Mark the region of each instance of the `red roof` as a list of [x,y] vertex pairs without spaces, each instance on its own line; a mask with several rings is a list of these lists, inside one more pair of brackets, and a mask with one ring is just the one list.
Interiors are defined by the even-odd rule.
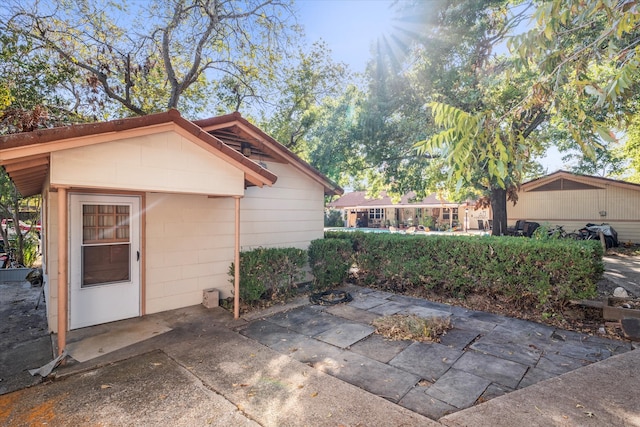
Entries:
[[439,199],[434,192],[421,200],[415,200],[416,193],[412,191],[407,193],[402,196],[400,202],[394,203],[386,191],[380,192],[379,198],[368,198],[365,191],[357,191],[355,192],[347,193],[340,198],[328,204],[327,206],[338,209],[353,208],[393,207],[435,207],[451,205],[457,206],[457,203],[453,203],[443,199]]

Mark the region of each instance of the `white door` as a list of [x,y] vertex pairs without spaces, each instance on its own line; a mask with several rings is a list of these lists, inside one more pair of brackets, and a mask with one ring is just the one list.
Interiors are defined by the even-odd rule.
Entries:
[[70,270],[69,321],[70,329],[74,329],[133,317],[140,316],[140,197],[124,196],[92,195],[71,194],[70,199]]

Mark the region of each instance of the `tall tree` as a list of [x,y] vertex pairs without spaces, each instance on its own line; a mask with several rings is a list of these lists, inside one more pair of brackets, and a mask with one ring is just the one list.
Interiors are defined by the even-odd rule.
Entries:
[[346,65],[334,62],[331,58],[331,52],[325,43],[320,41],[313,44],[308,53],[299,48],[297,56],[289,60],[290,65],[282,71],[273,88],[272,101],[267,104],[268,111],[264,114],[262,126],[277,140],[296,153],[308,158],[308,150],[306,137],[320,117],[320,107],[326,99],[339,96],[344,90],[347,81],[351,75]]
[[[290,0],[157,0],[129,5],[122,2],[89,0],[49,2],[31,1],[17,1],[5,8],[0,21],[0,30],[4,33],[21,35],[30,39],[34,46],[47,50],[53,56],[62,58],[81,75],[86,99],[92,100],[98,115],[145,114],[169,108],[179,108],[184,112],[194,114],[209,106],[207,82],[230,76],[239,81],[247,81],[258,72],[271,76],[276,64],[287,54],[289,40],[297,34],[291,25]],[[116,108],[110,108],[114,101]]]
[[414,142],[425,138],[429,123],[423,108],[427,96],[422,87],[423,82],[414,70],[405,68],[400,64],[402,51],[393,51],[383,39],[374,44],[374,56],[367,66],[366,73],[367,89],[359,120],[363,149],[367,185],[374,194],[384,189],[396,199],[411,189],[422,195],[426,192],[431,192],[430,181],[427,176],[432,172],[430,155],[419,155],[413,148]]
[[362,130],[359,124],[359,119],[362,113],[364,93],[354,85],[349,85],[339,97],[325,98],[322,104],[318,107],[314,124],[309,130],[306,136],[306,143],[308,150],[307,156],[310,163],[340,185],[344,186],[355,187],[364,177],[365,164],[363,160],[363,147]]
[[505,44],[505,40],[527,16],[527,7],[515,9],[505,0],[482,1],[469,0],[457,2],[431,2],[428,7],[418,2],[410,9],[418,13],[424,26],[414,39],[416,46],[414,53],[414,68],[426,83],[422,84],[435,124],[445,129],[437,133],[430,132],[416,147],[419,153],[426,154],[430,153],[441,157],[448,171],[448,181],[457,187],[476,186],[483,188],[490,197],[494,220],[494,233],[501,234],[506,231],[507,213],[507,197],[516,195],[514,190],[530,166],[531,157],[543,150],[539,143],[526,142],[527,137],[533,142],[532,133],[545,117],[545,110],[534,103],[527,105],[520,104],[531,81],[532,73],[511,73],[509,59],[496,55],[496,50]]

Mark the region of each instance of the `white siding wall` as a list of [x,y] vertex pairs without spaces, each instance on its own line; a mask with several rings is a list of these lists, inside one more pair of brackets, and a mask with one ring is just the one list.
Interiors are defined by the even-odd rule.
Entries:
[[[621,242],[630,241],[636,243],[640,242],[640,191],[608,185],[606,189],[520,192],[518,202],[514,207],[509,203],[507,208],[510,225],[519,219],[538,222],[548,226],[563,225],[566,231],[570,232],[582,228],[588,223],[608,223],[615,229]],[[602,217],[599,212],[607,212]]]
[[310,241],[324,237],[324,189],[320,184],[290,166],[277,163],[268,163],[268,169],[277,175],[278,179],[274,186],[261,188],[251,187],[246,190],[245,196],[241,201],[241,246],[243,251],[261,247],[295,247],[307,250]]
[[[147,194],[147,314],[202,303],[202,289],[215,288],[221,291],[221,298],[232,296],[233,285],[228,274],[229,268],[234,258],[235,202],[233,198],[209,198],[200,196]],[[268,164],[269,169],[278,175],[278,180],[273,187],[250,187],[241,201],[241,250],[245,251],[260,247],[296,247],[306,249],[312,239],[323,238],[323,187],[289,166],[278,164]]]
[[157,134],[136,137],[51,153],[51,183],[59,185],[77,185],[89,188],[99,188],[141,191],[175,192],[197,194],[242,195],[244,178],[243,172],[215,155],[208,152],[175,132],[165,132]]
[[153,313],[202,303],[202,290],[209,288],[215,288],[221,291],[221,297],[225,298],[231,295],[232,284],[229,282],[228,269],[234,257],[234,205],[232,199],[214,198],[191,195],[157,194],[149,193],[147,197],[146,228],[146,301],[147,313]]

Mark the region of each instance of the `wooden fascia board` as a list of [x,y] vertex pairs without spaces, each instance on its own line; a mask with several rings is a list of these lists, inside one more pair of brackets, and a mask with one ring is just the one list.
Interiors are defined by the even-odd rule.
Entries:
[[542,177],[537,180],[526,183],[521,186],[521,190],[526,192],[547,184],[548,183],[560,178],[564,176],[555,173],[554,174],[547,176]]
[[49,164],[49,157],[48,153],[43,155],[33,156],[29,157],[10,160],[5,161],[3,164],[5,168],[8,172],[12,170],[21,169],[28,167],[32,167],[47,164]]
[[241,125],[241,123],[236,119],[235,119],[228,121],[215,124],[212,125],[202,126],[202,129],[208,132],[220,129],[228,128]]
[[13,171],[9,173],[12,179],[15,179],[31,175],[39,175],[46,174],[48,170],[48,165],[42,165],[40,166],[34,167],[26,169],[18,169]]
[[555,173],[532,182],[528,183],[522,185],[521,189],[525,191],[530,191],[534,189],[547,184],[558,179],[566,179],[594,186],[604,190],[609,186],[619,187],[635,191],[640,191],[640,185],[611,179],[596,177],[576,175],[566,172],[561,172],[559,173]]
[[49,157],[40,157],[32,159],[18,162],[12,162],[4,165],[5,170],[10,174],[14,172],[21,171],[27,169],[39,168],[43,167],[48,168],[49,162]]

